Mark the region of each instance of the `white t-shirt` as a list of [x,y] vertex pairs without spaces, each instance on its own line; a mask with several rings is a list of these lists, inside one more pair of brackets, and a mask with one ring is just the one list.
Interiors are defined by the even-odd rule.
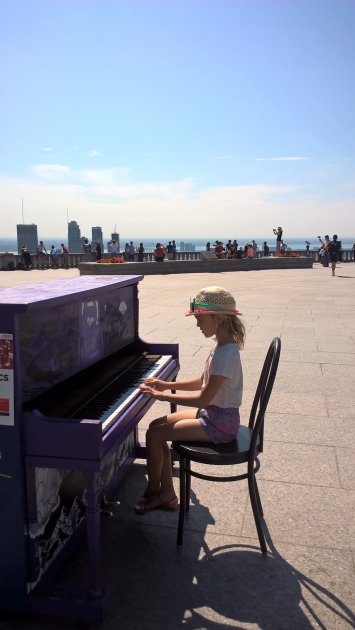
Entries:
[[242,402],[243,384],[243,376],[239,349],[236,343],[230,343],[219,347],[215,346],[212,350],[206,362],[203,377],[202,389],[206,386],[210,375],[218,375],[226,377],[222,387],[214,398],[209,404],[224,408],[231,408],[229,407],[239,408]]

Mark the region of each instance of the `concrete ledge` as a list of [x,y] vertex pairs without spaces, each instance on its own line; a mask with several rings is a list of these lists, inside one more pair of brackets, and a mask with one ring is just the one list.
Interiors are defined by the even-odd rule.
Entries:
[[281,258],[271,257],[256,259],[226,260],[205,260],[165,261],[160,263],[152,262],[110,263],[98,263],[92,262],[80,263],[78,266],[80,275],[133,275],[137,274],[150,275],[160,275],[186,273],[215,273],[233,271],[239,271],[281,269],[297,269],[312,268],[314,261],[311,257],[289,257]]

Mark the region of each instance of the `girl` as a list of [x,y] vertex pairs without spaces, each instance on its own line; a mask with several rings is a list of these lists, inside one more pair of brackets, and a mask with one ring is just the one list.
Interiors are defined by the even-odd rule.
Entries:
[[[219,443],[228,442],[236,438],[240,425],[239,410],[242,400],[243,378],[239,351],[244,345],[245,330],[233,297],[229,291],[217,286],[212,286],[201,290],[190,304],[189,316],[194,315],[197,326],[206,338],[214,337],[216,343],[207,359],[203,374],[199,377],[190,381],[168,382],[153,378],[146,379],[140,388],[144,393],[158,400],[190,407],[191,409],[180,411],[155,419],[150,425],[146,435],[148,485],[143,497],[138,500],[135,506],[136,513],[144,514],[155,509],[177,509],[178,500],[173,487],[172,470],[169,441],[199,441]],[[198,393],[184,395],[165,393],[165,390],[182,390]]]

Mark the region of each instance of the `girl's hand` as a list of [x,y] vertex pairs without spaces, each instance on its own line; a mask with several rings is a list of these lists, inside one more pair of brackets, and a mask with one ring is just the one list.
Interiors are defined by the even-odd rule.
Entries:
[[167,384],[166,382],[153,377],[151,377],[144,380],[143,385],[146,385],[153,389],[154,389],[158,391],[163,391],[167,388]]
[[164,401],[166,397],[166,394],[157,390],[156,388],[144,383],[138,388],[141,390],[143,394],[147,394],[155,399],[162,401]]

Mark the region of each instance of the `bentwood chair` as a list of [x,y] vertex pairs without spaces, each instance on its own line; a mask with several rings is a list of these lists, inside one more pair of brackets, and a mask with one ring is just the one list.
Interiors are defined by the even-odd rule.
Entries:
[[[173,447],[180,457],[180,507],[177,540],[177,545],[182,547],[185,515],[189,510],[190,498],[191,477],[212,481],[222,482],[237,481],[244,479],[248,479],[249,494],[260,545],[263,554],[267,554],[267,548],[262,526],[263,512],[255,475],[260,467],[259,454],[263,452],[264,434],[264,417],[273,387],[278,366],[281,348],[281,341],[280,337],[275,337],[271,343],[266,356],[252,406],[248,426],[241,425],[236,439],[226,444],[216,444],[209,442],[174,442]],[[191,470],[191,462],[222,467],[241,464],[247,464],[247,472],[238,475],[226,476],[214,476]]]

